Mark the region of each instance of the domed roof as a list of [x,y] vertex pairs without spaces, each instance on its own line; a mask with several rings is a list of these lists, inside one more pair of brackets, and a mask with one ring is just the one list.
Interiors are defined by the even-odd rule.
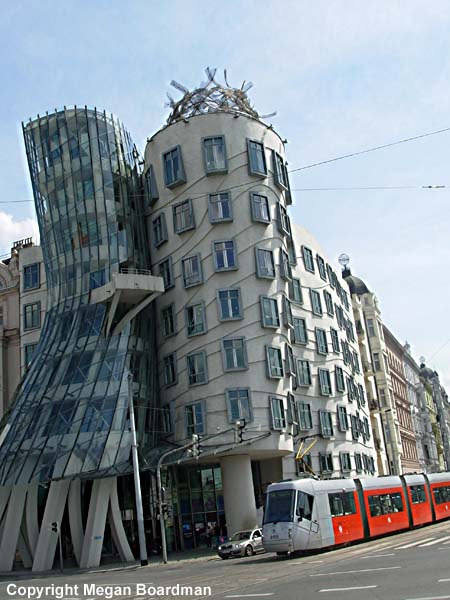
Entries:
[[370,291],[367,287],[365,283],[359,278],[351,274],[351,270],[347,268],[343,270],[342,275],[344,279],[347,283],[349,287],[351,294],[362,295],[366,293],[370,293]]

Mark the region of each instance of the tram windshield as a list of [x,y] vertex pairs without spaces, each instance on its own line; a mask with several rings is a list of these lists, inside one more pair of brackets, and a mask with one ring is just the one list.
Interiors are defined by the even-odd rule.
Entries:
[[293,509],[295,494],[295,490],[289,489],[284,490],[279,490],[273,491],[268,494],[264,519],[264,524],[282,522],[289,522],[293,521]]

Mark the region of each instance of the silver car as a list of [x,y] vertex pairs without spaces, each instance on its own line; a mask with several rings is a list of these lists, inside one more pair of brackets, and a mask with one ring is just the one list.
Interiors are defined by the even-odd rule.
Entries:
[[223,559],[240,556],[251,556],[255,553],[265,551],[262,542],[262,533],[261,529],[257,528],[252,530],[240,531],[233,534],[229,541],[217,547],[218,555]]

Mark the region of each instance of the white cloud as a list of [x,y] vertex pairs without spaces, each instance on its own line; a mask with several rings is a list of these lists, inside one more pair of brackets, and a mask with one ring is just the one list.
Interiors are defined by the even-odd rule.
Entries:
[[10,252],[13,242],[22,239],[29,237],[32,237],[35,242],[39,241],[38,223],[33,218],[28,218],[21,220],[17,220],[10,214],[0,211],[0,254],[2,255]]

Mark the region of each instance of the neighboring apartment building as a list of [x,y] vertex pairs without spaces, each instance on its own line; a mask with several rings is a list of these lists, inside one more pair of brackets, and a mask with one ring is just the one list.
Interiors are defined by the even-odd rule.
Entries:
[[450,434],[449,411],[450,407],[447,394],[440,382],[439,374],[426,366],[423,362],[420,366],[420,374],[423,381],[427,388],[429,396],[431,394],[436,417],[435,436],[438,443],[439,437],[442,444],[442,459],[444,471],[450,469]]
[[399,426],[400,437],[402,449],[401,461],[402,471],[404,473],[420,471],[420,464],[418,458],[418,452],[416,442],[416,433],[414,427],[412,415],[412,407],[408,396],[407,385],[403,363],[404,348],[387,327],[383,325],[384,338],[386,343],[387,357],[386,369],[390,373],[391,383],[391,390],[395,403]]

